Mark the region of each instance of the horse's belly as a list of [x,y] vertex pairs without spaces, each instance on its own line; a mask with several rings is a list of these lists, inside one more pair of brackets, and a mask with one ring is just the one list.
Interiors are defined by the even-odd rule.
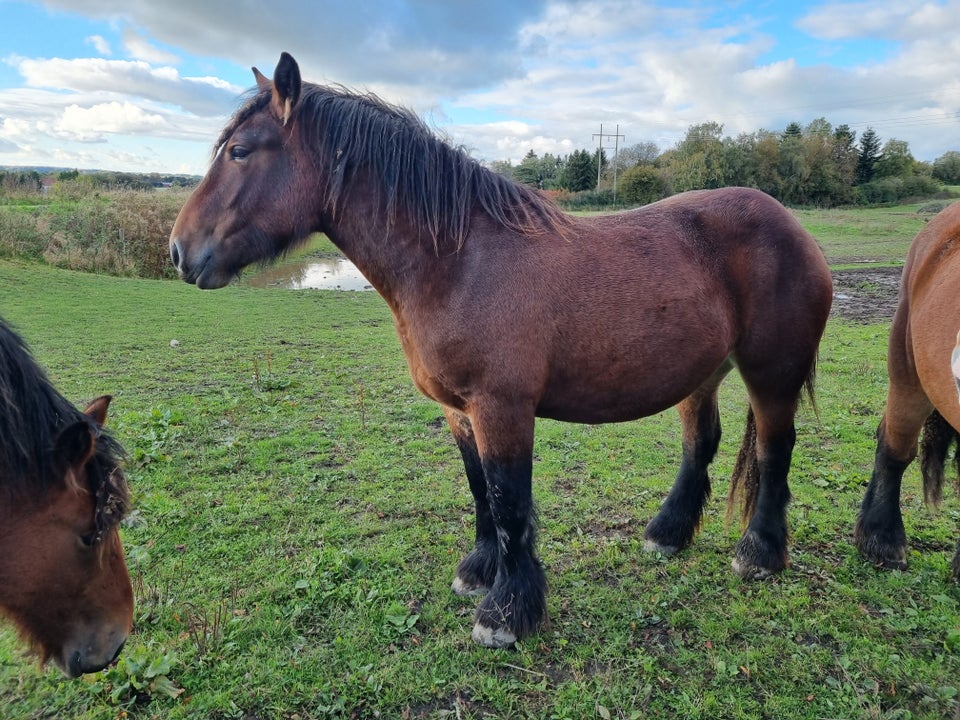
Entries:
[[590,424],[628,421],[655,414],[675,405],[698,389],[723,367],[729,356],[728,348],[719,346],[688,355],[683,353],[664,355],[643,362],[604,367],[586,366],[581,374],[566,372],[553,376],[537,407],[537,416],[564,421]]

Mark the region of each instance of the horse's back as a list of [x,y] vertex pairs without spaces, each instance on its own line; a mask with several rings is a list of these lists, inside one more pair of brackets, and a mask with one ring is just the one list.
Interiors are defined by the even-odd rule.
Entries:
[[693,260],[733,263],[742,262],[744,272],[764,273],[789,267],[794,278],[780,278],[788,284],[811,277],[820,281],[829,280],[829,270],[822,252],[816,241],[784,206],[767,194],[751,188],[733,187],[713,190],[701,190],[682,193],[623,214],[644,242],[658,243],[664,247],[680,241],[688,243],[692,251],[702,256]]
[[702,288],[703,304],[716,303],[725,308],[734,320],[737,334],[744,337],[754,330],[781,332],[784,327],[793,327],[796,335],[806,329],[816,346],[827,319],[832,301],[832,279],[828,264],[818,243],[786,208],[769,195],[754,189],[734,187],[683,193],[635,210],[622,222],[630,222],[636,243],[654,245],[660,259],[659,272],[673,284]]

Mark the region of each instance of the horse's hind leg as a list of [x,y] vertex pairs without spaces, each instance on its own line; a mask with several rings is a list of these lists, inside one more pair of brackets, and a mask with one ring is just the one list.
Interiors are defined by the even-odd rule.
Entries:
[[710,494],[708,467],[716,453],[721,436],[721,428],[717,398],[718,387],[733,365],[728,360],[695,392],[677,405],[683,429],[681,465],[672,489],[657,514],[644,530],[645,550],[672,554],[690,545],[701,523],[704,508]]
[[485,594],[493,584],[496,576],[498,552],[496,532],[487,497],[487,485],[472,426],[468,417],[454,409],[444,408],[447,420],[462,457],[468,482],[474,499],[476,524],[474,548],[460,562],[456,570],[452,588],[455,593],[462,596],[479,595]]
[[[744,517],[748,519],[748,524],[735,549],[733,568],[743,579],[761,579],[783,570],[788,562],[786,509],[790,496],[787,478],[796,437],[794,420],[799,394],[799,386],[792,400],[782,396],[759,399],[755,391],[751,393],[751,412],[737,469],[747,476]],[[731,501],[736,494],[736,486],[745,479],[735,477],[731,486]]]
[[923,390],[907,346],[905,329],[907,308],[898,308],[891,331],[888,353],[889,385],[884,415],[878,427],[874,468],[858,514],[854,530],[854,543],[864,558],[880,567],[899,569],[905,569],[907,542],[900,507],[900,493],[903,473],[917,453],[917,440],[924,422],[932,410],[932,405]]

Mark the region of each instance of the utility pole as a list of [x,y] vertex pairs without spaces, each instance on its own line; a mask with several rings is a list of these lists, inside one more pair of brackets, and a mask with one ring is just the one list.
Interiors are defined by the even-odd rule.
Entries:
[[613,146],[614,152],[614,171],[613,194],[614,204],[616,201],[617,179],[617,159],[619,140],[624,138],[624,135],[619,134],[619,125],[618,123],[614,134],[604,133],[602,122],[600,128],[600,132],[593,134],[593,138],[598,138],[598,171],[597,184],[596,188],[599,190],[602,168],[602,158],[604,149],[610,149],[610,144],[604,145],[605,141],[612,138],[614,142]]

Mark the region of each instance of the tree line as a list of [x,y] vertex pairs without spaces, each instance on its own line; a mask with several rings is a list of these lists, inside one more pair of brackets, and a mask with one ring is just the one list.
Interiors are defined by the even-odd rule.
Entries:
[[543,190],[555,191],[560,201],[569,206],[635,205],[649,203],[678,192],[737,185],[758,188],[788,205],[829,207],[856,204],[878,204],[897,201],[910,197],[927,197],[941,192],[943,184],[960,185],[960,151],[947,152],[932,163],[916,161],[905,141],[893,139],[884,140],[870,127],[859,136],[846,124],[834,127],[823,117],[804,126],[792,122],[781,133],[762,130],[733,137],[723,136],[723,125],[709,122],[691,126],[682,140],[664,152],[653,143],[639,143],[622,149],[612,161],[604,151],[577,150],[564,157],[530,151],[517,166],[504,160],[490,164],[494,171]]
[[11,168],[0,171],[0,196],[42,194],[45,177],[54,184],[64,187],[72,186],[80,195],[89,190],[149,190],[162,187],[194,187],[199,181],[199,177],[176,174],[150,173],[135,173],[107,171],[82,172],[76,169],[44,172],[29,168]]

